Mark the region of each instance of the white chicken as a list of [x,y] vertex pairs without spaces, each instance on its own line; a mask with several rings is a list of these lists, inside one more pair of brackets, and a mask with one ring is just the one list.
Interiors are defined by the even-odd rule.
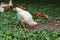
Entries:
[[11,10],[11,8],[9,6],[3,7],[0,5],[0,12],[7,12]]
[[4,12],[4,8],[0,5],[0,12]]
[[1,2],[0,8],[0,12],[2,12],[6,11],[6,12],[11,10],[11,7],[9,6],[13,6],[12,0],[10,0],[9,3],[9,4],[4,3],[6,2]]
[[1,6],[4,7],[8,6],[9,5],[4,2],[1,2]]
[[4,3],[6,2],[1,2],[1,6],[4,7],[9,6],[13,6],[12,0],[10,0],[9,3],[9,4]]
[[[29,12],[22,9],[18,7],[16,7],[17,15],[18,17],[21,21],[22,22],[35,27],[35,28],[39,26],[40,26],[40,24],[34,21],[31,14]],[[24,26],[24,28],[25,28],[25,27]]]

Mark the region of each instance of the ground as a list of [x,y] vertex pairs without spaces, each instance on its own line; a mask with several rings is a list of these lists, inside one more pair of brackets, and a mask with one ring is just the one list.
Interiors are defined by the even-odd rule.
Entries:
[[60,21],[46,21],[45,24],[42,24],[41,27],[45,27],[46,26],[50,29],[59,30],[60,28]]

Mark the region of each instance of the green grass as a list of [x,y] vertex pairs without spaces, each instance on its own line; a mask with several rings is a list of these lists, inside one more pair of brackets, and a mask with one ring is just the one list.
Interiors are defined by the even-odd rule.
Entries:
[[[17,28],[19,29],[15,28],[11,29],[5,28],[1,30],[0,31],[0,40],[60,40],[60,31],[58,30],[59,31],[50,30],[46,28],[45,28],[42,30],[38,29],[27,31],[26,31],[21,28]],[[39,31],[38,32],[38,30],[39,30]]]
[[[42,30],[38,29],[34,30],[26,31],[22,28],[21,23],[20,24],[17,16],[16,14],[18,13],[16,11],[10,10],[12,11],[0,13],[0,40],[60,40],[60,31],[58,30],[59,31],[52,30],[48,30],[50,29],[46,28]],[[60,20],[60,6],[58,6],[54,4],[43,4],[45,5],[40,4],[36,3],[38,4],[27,4],[27,9],[26,10],[30,12],[32,15],[35,21],[42,23],[46,22],[44,21],[47,20],[49,21],[54,20],[52,21],[56,20]],[[46,19],[47,18],[43,18],[35,19],[34,12],[37,12],[35,11],[44,12],[50,17]],[[18,26],[18,24],[19,24],[19,25]],[[10,27],[11,27],[11,28],[10,29]]]

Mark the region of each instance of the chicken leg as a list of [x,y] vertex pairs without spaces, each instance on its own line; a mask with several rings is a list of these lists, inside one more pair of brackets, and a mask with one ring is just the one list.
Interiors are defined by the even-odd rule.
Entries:
[[26,23],[22,23],[22,25],[24,29],[25,30],[29,30],[27,24]]

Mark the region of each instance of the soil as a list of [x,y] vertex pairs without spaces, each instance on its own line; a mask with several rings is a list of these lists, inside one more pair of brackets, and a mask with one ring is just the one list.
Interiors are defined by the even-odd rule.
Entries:
[[60,21],[46,21],[44,25],[43,23],[40,28],[42,29],[43,28],[46,26],[50,29],[59,30],[60,28]]
[[[45,21],[45,23],[44,24],[40,24],[42,25],[37,28],[44,29],[47,25],[48,29],[59,30],[60,28],[60,21]],[[27,27],[30,29],[36,29],[33,27]],[[21,25],[17,25],[18,27],[17,28],[21,27],[19,26]],[[12,26],[11,25],[11,27],[12,27]],[[14,27],[15,27],[15,26],[14,25]]]

